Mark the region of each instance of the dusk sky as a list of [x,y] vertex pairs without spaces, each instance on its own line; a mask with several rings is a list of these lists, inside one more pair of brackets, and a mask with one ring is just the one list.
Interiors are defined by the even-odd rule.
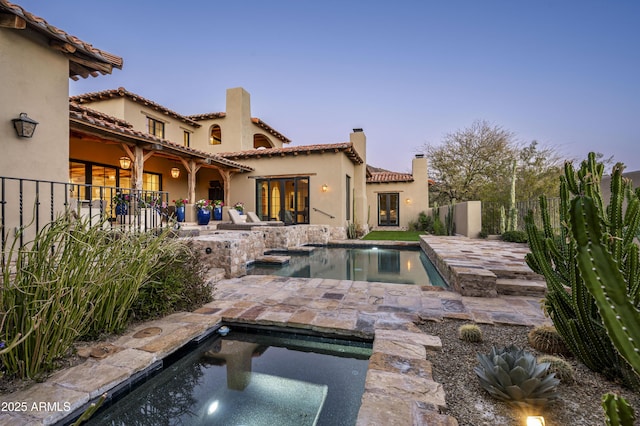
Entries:
[[446,134],[470,126],[474,120],[485,120],[515,133],[521,142],[539,141],[542,145],[553,147],[564,157],[581,160],[593,149],[626,164],[628,170],[640,170],[640,1],[570,0],[399,0],[394,2],[366,0],[323,0],[141,1],[13,0],[28,11],[96,47],[124,58],[124,67],[110,75],[70,83],[70,95],[122,87],[185,115],[225,110],[225,89],[242,86],[251,94],[252,113],[292,140],[292,145],[346,142],[353,128],[363,128],[368,139],[368,164],[400,172],[409,171],[415,151],[426,142],[439,144]]

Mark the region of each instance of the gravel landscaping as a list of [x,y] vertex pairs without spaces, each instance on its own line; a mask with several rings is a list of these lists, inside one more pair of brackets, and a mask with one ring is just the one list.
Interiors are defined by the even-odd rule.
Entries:
[[[424,321],[418,325],[427,334],[438,336],[442,339],[442,352],[428,352],[427,358],[433,365],[433,379],[444,385],[448,414],[457,418],[460,426],[475,426],[490,425],[521,426],[525,424],[525,413],[491,397],[480,385],[473,368],[479,364],[476,357],[478,353],[489,353],[492,346],[501,347],[513,345],[525,348],[536,356],[545,355],[529,347],[527,335],[531,328],[519,326],[495,325],[479,325],[483,334],[483,341],[479,343],[467,343],[458,338],[458,327],[468,322],[452,320],[445,320],[440,322]],[[545,416],[547,426],[591,426],[604,424],[604,415],[600,404],[602,395],[611,392],[624,396],[635,409],[636,414],[640,414],[640,395],[622,387],[619,383],[610,382],[600,374],[590,371],[574,358],[566,358],[573,367],[575,374],[575,383],[561,383],[558,387],[558,399],[533,414]]]

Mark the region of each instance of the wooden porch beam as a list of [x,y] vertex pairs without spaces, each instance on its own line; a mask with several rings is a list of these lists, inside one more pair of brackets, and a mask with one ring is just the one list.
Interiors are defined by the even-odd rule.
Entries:
[[49,46],[55,50],[66,53],[74,53],[78,49],[77,48],[69,43],[61,42],[63,41],[54,40],[50,40],[49,42]]
[[112,65],[110,64],[103,63],[96,61],[86,60],[70,54],[65,55],[70,61],[88,68],[97,70],[102,72],[106,74],[111,74],[112,70]]
[[22,18],[16,15],[8,13],[0,13],[0,27],[13,29],[17,29],[21,30],[26,28],[26,21]]

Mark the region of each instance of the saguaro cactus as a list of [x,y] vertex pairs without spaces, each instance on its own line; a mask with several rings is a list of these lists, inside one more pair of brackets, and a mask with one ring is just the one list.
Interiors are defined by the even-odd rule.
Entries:
[[[560,182],[560,214],[561,224],[560,235],[556,236],[550,224],[546,199],[541,198],[543,230],[538,230],[530,213],[526,219],[526,226],[531,252],[526,258],[528,264],[535,271],[545,276],[548,291],[544,304],[556,328],[574,354],[590,369],[603,372],[608,376],[622,378],[628,385],[637,386],[639,380],[615,349],[606,330],[595,299],[585,281],[578,259],[578,246],[574,221],[576,206],[570,215],[571,205],[583,205],[585,200],[590,199],[590,220],[595,220],[601,228],[601,241],[617,264],[624,280],[618,281],[618,285],[634,304],[638,304],[638,248],[633,242],[633,237],[638,233],[639,219],[633,214],[636,195],[631,188],[630,182],[622,178],[623,165],[619,164],[613,168],[611,179],[611,197],[608,206],[604,207],[600,187],[600,182],[604,167],[595,161],[595,154],[590,153],[577,172],[570,163],[565,163],[565,173]],[[625,198],[627,202],[626,215],[623,208]]]

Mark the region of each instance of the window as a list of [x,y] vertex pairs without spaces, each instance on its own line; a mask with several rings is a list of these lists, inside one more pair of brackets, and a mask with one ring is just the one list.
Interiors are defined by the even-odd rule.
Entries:
[[[127,188],[131,188],[133,182],[131,170],[126,170],[111,166],[87,162],[70,160],[69,165],[69,169],[70,183],[77,184],[80,192],[77,198],[86,199],[90,199],[105,198],[104,194],[100,195],[101,187],[116,188],[114,187]],[[162,191],[162,175],[157,173],[143,172],[143,190],[154,191]],[[86,189],[90,185],[97,186],[91,189],[91,195],[87,194]]]
[[380,193],[378,196],[378,226],[399,226],[399,193]]
[[183,133],[183,144],[185,147],[189,147],[190,145],[190,132],[189,132],[185,130]]
[[254,149],[261,148],[271,148],[273,147],[269,140],[266,136],[259,134],[254,134],[253,139],[254,140],[253,145]]
[[256,184],[256,199],[257,213],[262,220],[280,220],[288,224],[309,224],[309,177],[296,177],[294,178],[257,179]]
[[351,177],[348,175],[346,175],[346,220],[351,220],[351,212],[352,208],[351,203]]
[[156,173],[144,172],[143,175],[143,190],[150,191],[161,191],[162,186],[161,183],[162,183],[161,174]]
[[222,143],[221,138],[221,129],[219,125],[214,124],[211,128],[210,135],[210,145],[217,145]]
[[155,119],[148,117],[147,116],[148,133],[150,134],[158,137],[164,139],[165,132],[164,123]]

